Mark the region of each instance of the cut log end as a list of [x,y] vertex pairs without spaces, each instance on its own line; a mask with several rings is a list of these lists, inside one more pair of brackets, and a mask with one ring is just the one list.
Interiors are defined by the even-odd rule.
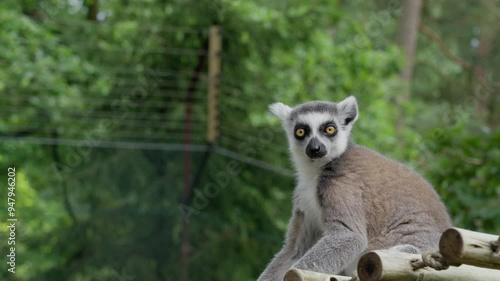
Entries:
[[294,268],[291,268],[285,275],[283,279],[285,281],[344,281],[351,280],[351,277],[335,275],[328,274],[324,273],[316,272]]
[[499,236],[497,241],[493,241],[491,244],[491,248],[494,255],[500,255],[500,236]]
[[443,233],[441,237],[439,242],[439,246],[440,252],[443,257],[448,260],[453,260],[458,259],[462,255],[464,242],[461,233],[456,229],[450,228]]
[[374,252],[370,252],[362,256],[358,263],[358,269],[357,267],[358,275],[360,280],[373,281],[377,281],[381,279],[383,269],[382,265],[382,261],[378,255]]
[[285,275],[283,279],[285,281],[301,281],[303,280],[302,277],[298,271],[294,269],[290,269]]

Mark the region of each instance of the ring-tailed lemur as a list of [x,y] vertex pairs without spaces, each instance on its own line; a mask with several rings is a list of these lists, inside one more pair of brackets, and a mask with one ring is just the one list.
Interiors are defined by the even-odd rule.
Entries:
[[288,137],[290,150],[297,174],[297,184],[294,192],[293,209],[283,247],[260,276],[259,280],[281,280],[290,267],[334,274],[349,270],[357,261],[360,255],[369,250],[391,248],[401,251],[414,252],[436,250],[441,233],[451,226],[450,218],[438,195],[431,185],[414,171],[402,164],[391,160],[365,147],[354,144],[351,139],[351,130],[359,115],[356,99],[352,96],[338,103],[315,101],[302,104],[292,108],[281,103],[270,104],[270,110],[280,119]]

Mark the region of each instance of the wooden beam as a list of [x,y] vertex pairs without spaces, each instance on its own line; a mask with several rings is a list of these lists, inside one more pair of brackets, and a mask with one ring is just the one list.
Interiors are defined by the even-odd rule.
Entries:
[[379,250],[370,252],[362,256],[358,264],[358,277],[360,281],[451,281],[500,281],[500,271],[472,266],[464,265],[457,267],[450,267],[446,270],[438,271],[428,267],[422,268],[414,271],[410,262],[423,259],[420,255],[404,253],[391,250]]
[[[499,236],[488,234],[457,228],[450,228],[443,233],[440,240],[439,245],[440,252],[444,258],[453,263],[473,265],[487,268],[500,269],[500,261]],[[500,281],[500,270],[498,274]]]
[[346,281],[351,280],[351,277],[333,275],[329,274],[321,273],[310,271],[293,268],[288,271],[285,275],[283,279],[283,281]]

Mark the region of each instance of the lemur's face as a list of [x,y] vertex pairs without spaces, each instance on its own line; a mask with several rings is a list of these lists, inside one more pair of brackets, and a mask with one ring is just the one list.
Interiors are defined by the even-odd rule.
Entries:
[[301,153],[308,157],[310,160],[318,159],[329,156],[340,146],[344,139],[342,134],[339,136],[339,127],[333,115],[324,113],[310,112],[312,113],[301,114],[292,119],[289,133],[289,139],[295,153]]
[[292,108],[280,103],[274,104],[270,106],[272,112],[276,114],[282,121],[283,126],[287,133],[291,150],[294,155],[302,159],[323,164],[339,156],[346,150],[349,139],[352,126],[357,119],[358,115],[357,104],[354,97],[350,97],[337,104],[329,102],[315,101],[302,104]]

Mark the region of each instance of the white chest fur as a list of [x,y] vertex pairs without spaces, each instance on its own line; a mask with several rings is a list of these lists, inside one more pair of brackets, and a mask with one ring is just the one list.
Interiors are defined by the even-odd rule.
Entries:
[[305,179],[303,178],[299,180],[296,193],[297,197],[297,206],[300,210],[304,212],[306,221],[316,228],[322,229],[322,213],[319,202],[317,192],[317,177],[310,177],[312,178]]

